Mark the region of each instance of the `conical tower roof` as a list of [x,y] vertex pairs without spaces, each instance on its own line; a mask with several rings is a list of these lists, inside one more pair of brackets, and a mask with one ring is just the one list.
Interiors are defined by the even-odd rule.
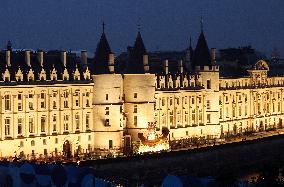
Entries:
[[194,51],[193,62],[193,66],[212,66],[211,56],[209,50],[205,37],[203,31],[200,32],[202,33],[200,33],[196,47]]
[[135,41],[134,48],[135,49],[137,53],[139,53],[143,55],[144,54],[146,54],[146,50],[141,34],[139,30]]
[[110,73],[108,66],[109,56],[110,53],[112,53],[107,38],[105,34],[104,29],[99,42],[97,45],[96,51],[95,53],[94,62],[93,66],[90,67],[92,73],[97,74],[105,74]]
[[143,55],[147,54],[147,53],[141,34],[139,30],[133,47],[133,48],[130,49],[130,55],[127,66],[126,71],[126,73],[133,74],[141,74],[145,73],[144,69],[143,60]]

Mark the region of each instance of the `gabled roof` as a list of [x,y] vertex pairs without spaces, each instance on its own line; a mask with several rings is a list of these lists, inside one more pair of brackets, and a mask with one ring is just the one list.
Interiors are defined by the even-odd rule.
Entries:
[[200,33],[196,47],[194,51],[193,60],[193,67],[196,66],[212,66],[211,56],[209,50],[205,37],[203,31],[200,32],[202,33]]

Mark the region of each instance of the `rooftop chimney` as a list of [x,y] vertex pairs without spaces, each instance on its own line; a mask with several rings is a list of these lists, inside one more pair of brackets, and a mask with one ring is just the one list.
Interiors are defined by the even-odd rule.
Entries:
[[27,66],[31,67],[30,58],[30,50],[26,50],[25,53],[25,61],[27,65]]
[[183,73],[183,61],[181,60],[179,60],[179,65],[178,63],[179,68],[179,72],[182,73]]
[[81,62],[83,65],[87,65],[87,57],[88,59],[87,55],[87,51],[86,50],[82,50],[81,53]]
[[114,55],[115,54],[111,53],[109,55],[108,65],[110,73],[114,73]]
[[37,57],[39,62],[42,68],[43,66],[43,51],[41,50],[39,50],[37,54]]
[[168,71],[168,60],[166,60],[168,59],[164,60],[164,68],[165,74],[166,74],[170,73]]
[[11,52],[12,51],[8,50],[6,52],[6,62],[7,66],[9,66],[10,68],[11,64]]
[[66,51],[61,51],[61,61],[63,64],[65,68],[66,66]]
[[148,59],[149,61],[148,56],[146,53],[144,56],[143,54],[143,59],[144,71],[145,73],[149,73],[149,66]]

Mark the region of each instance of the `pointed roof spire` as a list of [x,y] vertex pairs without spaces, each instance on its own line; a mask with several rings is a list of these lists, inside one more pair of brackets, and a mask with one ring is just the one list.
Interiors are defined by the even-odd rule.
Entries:
[[135,50],[140,53],[146,54],[146,49],[142,38],[141,33],[142,32],[138,31],[136,39],[134,45],[134,50]]
[[140,31],[138,31],[137,35],[133,48],[131,48],[130,52],[130,56],[128,62],[126,70],[126,73],[141,74],[145,73],[144,68],[143,59],[143,55],[146,55],[147,53],[142,37]]
[[138,31],[139,33],[141,30],[141,18],[139,17],[137,25]]
[[105,24],[103,20],[102,25],[103,33],[105,33]]
[[208,47],[207,42],[204,35],[203,30],[201,30],[196,47],[194,51],[193,60],[193,67],[196,66],[212,66],[212,64],[210,52]]
[[108,66],[109,54],[112,53],[107,39],[105,33],[105,24],[103,21],[103,31],[99,42],[97,45],[97,46],[94,59],[94,64],[90,66],[91,72],[97,74],[101,74],[110,73],[109,70]]
[[201,16],[200,22],[201,32],[203,32],[203,17]]

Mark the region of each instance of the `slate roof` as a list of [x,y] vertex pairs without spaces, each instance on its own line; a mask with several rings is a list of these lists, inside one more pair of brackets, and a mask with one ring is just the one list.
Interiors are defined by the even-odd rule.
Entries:
[[125,71],[124,72],[128,74],[141,74],[145,73],[144,69],[143,60],[143,55],[146,55],[147,53],[142,37],[140,31],[139,31],[136,38],[134,45],[132,48],[129,48],[129,57],[127,62]]
[[212,66],[211,57],[209,49],[203,32],[202,30],[199,36],[197,44],[193,54],[193,64],[192,62],[193,68],[196,66]]
[[97,46],[93,63],[90,64],[90,69],[93,74],[105,74],[110,73],[108,66],[109,56],[112,52],[111,53],[111,49],[107,39],[105,33],[103,32],[100,39],[99,44],[98,42]]

